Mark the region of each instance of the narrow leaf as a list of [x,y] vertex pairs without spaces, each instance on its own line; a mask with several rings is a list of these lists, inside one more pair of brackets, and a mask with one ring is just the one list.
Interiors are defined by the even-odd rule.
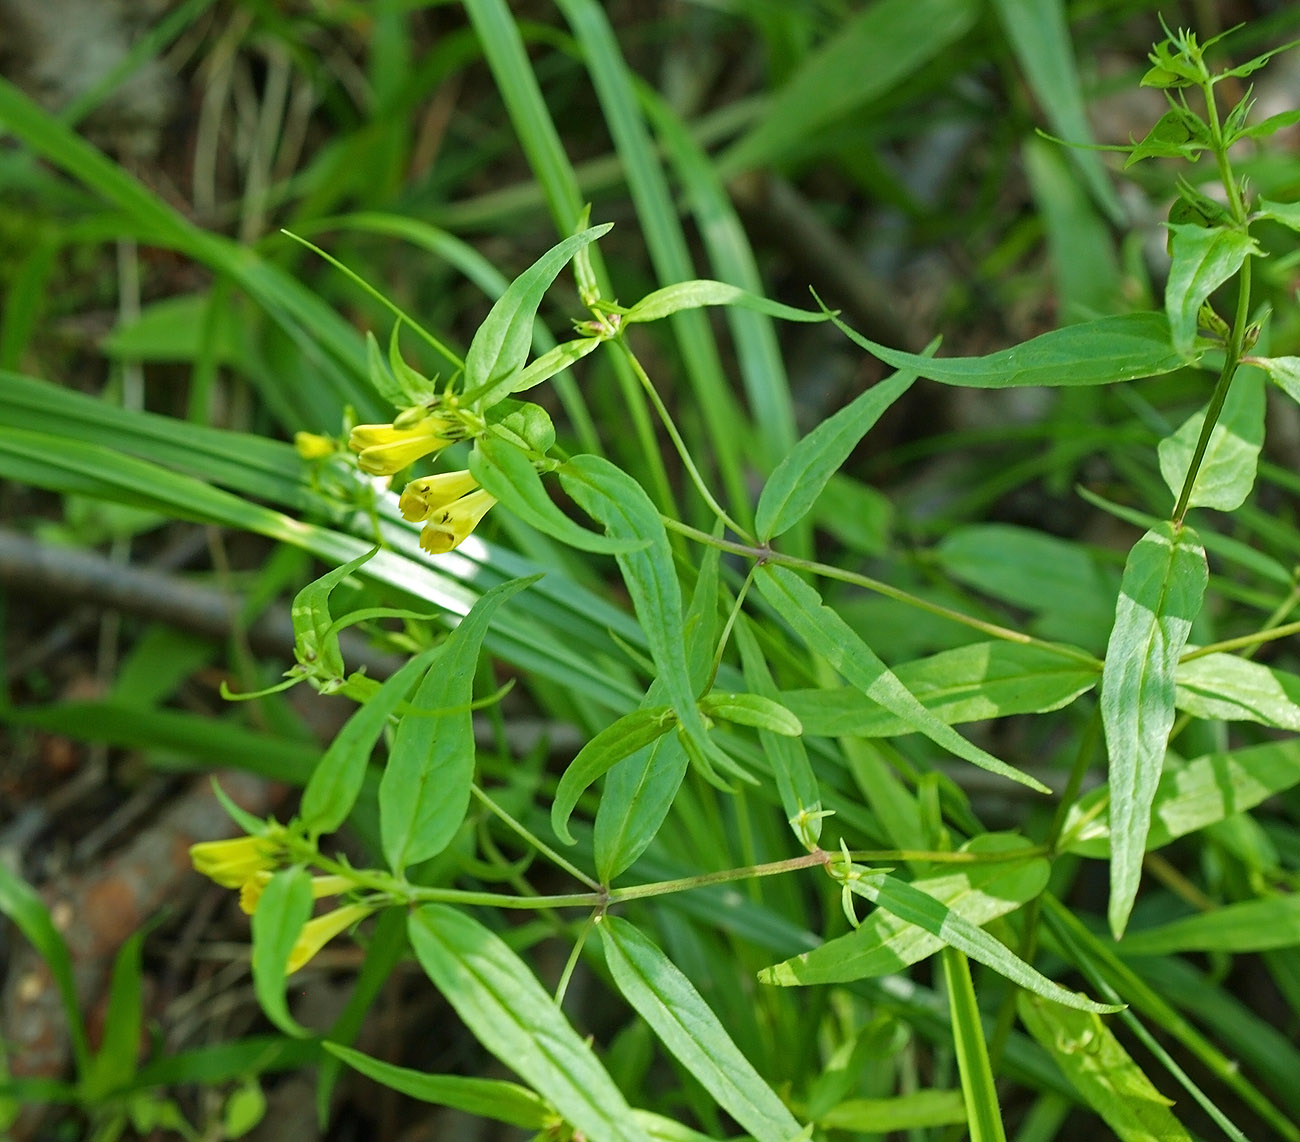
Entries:
[[329,608],[330,593],[346,578],[372,558],[379,551],[377,547],[331,570],[299,591],[291,607],[291,619],[295,636],[295,654],[302,665],[327,671],[330,678],[342,678],[345,669]]
[[1052,331],[1011,348],[982,357],[962,358],[930,358],[895,350],[865,338],[834,317],[833,322],[860,347],[895,368],[914,370],[919,376],[962,387],[989,388],[1102,385],[1172,372],[1187,363],[1171,346],[1168,320],[1160,313],[1135,313],[1113,316]]
[[524,365],[533,337],[533,323],[542,297],[563,268],[577,251],[609,231],[611,223],[590,228],[564,239],[541,257],[512,283],[496,302],[475,335],[466,354],[464,374],[464,396],[476,402],[479,408],[489,408],[512,392],[514,376]]
[[1130,933],[1118,949],[1126,956],[1166,955],[1187,952],[1212,952],[1236,954],[1300,947],[1300,895],[1292,894],[1236,903],[1148,929]]
[[755,524],[760,540],[766,542],[787,530],[807,514],[832,476],[844,463],[852,451],[885,411],[908,390],[917,377],[915,372],[900,371],[874,385],[816,427],[785,455],[763,488],[755,514]]
[[670,706],[654,706],[642,708],[625,715],[598,733],[584,745],[566,769],[557,786],[551,808],[551,824],[556,835],[567,844],[576,843],[568,828],[567,822],[582,793],[617,763],[652,744],[675,727],[676,719]]
[[303,867],[295,866],[277,872],[263,889],[251,921],[252,943],[252,972],[256,996],[264,1012],[281,1031],[293,1037],[306,1037],[311,1033],[295,1021],[289,1012],[285,995],[286,969],[291,952],[310,916],[312,907],[310,877]]
[[[894,974],[942,949],[945,941],[929,931],[879,908],[862,920],[858,927],[812,950],[760,971],[760,982],[782,986],[826,984]],[[1027,853],[1018,859],[958,866],[957,870],[912,881],[912,886],[978,927],[1015,910],[1039,894],[1046,885],[1050,868],[1045,858]],[[1000,852],[1009,856],[1031,848],[1028,841],[1010,834],[985,834],[969,842],[962,851],[986,855]]]
[[786,737],[798,737],[804,732],[798,718],[777,701],[757,694],[712,691],[700,701],[700,709],[708,717],[763,729]]
[[602,918],[600,929],[606,961],[616,987],[674,1056],[723,1108],[758,1142],[790,1142],[802,1129],[780,1098],[751,1065],[689,980],[650,939],[628,922],[609,914]]
[[578,1035],[523,961],[503,941],[463,912],[445,905],[426,904],[411,912],[408,926],[410,942],[423,969],[481,1044],[551,1103],[569,1124],[590,1138],[622,1142],[646,1142],[647,1136],[634,1121],[630,1108],[586,1041]]
[[735,306],[791,321],[802,322],[819,322],[827,320],[827,313],[798,309],[750,293],[734,285],[713,280],[694,280],[665,287],[648,294],[622,314],[622,324],[656,321],[682,310],[713,306]]
[[1017,998],[1017,1008],[1021,1021],[1043,1049],[1049,1053],[1073,1087],[1122,1142],[1192,1142],[1192,1137],[1169,1110],[1172,1101],[1160,1094],[1103,1021],[1096,1014],[1070,1010],[1022,993]]
[[1049,791],[1039,781],[1003,762],[963,738],[924,707],[838,614],[823,605],[820,595],[790,570],[772,563],[761,567],[756,578],[761,593],[812,650],[823,658],[869,698],[897,715],[915,730],[956,755],[972,763],[1045,793]]
[[850,889],[900,918],[918,926],[938,937],[946,945],[957,949],[1025,989],[1061,1004],[1081,1010],[1105,1013],[1120,1010],[1116,1005],[1097,1003],[1050,980],[1017,956],[998,940],[913,885],[887,874],[867,874],[849,880]]
[[379,787],[380,822],[384,856],[398,875],[408,866],[440,853],[458,830],[468,810],[475,760],[471,708],[474,676],[481,644],[497,609],[519,591],[535,582],[538,575],[505,582],[483,594],[443,645],[435,669],[429,671],[412,702],[414,710],[401,719]]
[[1177,531],[1166,522],[1146,533],[1132,549],[1126,564],[1102,677],[1100,704],[1109,756],[1111,800],[1111,892],[1107,917],[1116,939],[1122,935],[1138,889],[1152,806],[1175,713],[1177,663],[1200,608],[1209,576],[1204,552],[1194,531],[1185,527]]
[[139,1058],[143,1013],[142,982],[142,952],[146,929],[132,933],[116,955],[109,988],[108,1007],[105,1015],[102,1040],[83,1090],[87,1099],[101,1099],[115,1089],[128,1084],[136,1073]]
[[391,1089],[421,1101],[448,1107],[483,1118],[488,1118],[532,1131],[544,1130],[558,1117],[545,1101],[529,1089],[507,1081],[428,1073],[387,1063],[345,1046],[327,1040],[323,1044],[325,1049],[360,1073]]
[[1176,675],[1176,703],[1178,708],[1199,718],[1229,721],[1250,721],[1280,729],[1300,731],[1300,676],[1229,654],[1216,653],[1179,663]]
[[966,957],[952,946],[943,949],[942,960],[953,1032],[954,1052],[957,1060],[972,1142],[1005,1142],[1005,1135],[979,1009]]
[[381,686],[365,705],[354,712],[338,733],[314,769],[302,796],[300,814],[303,826],[314,834],[331,833],[339,827],[351,811],[361,790],[367,765],[376,744],[391,715],[404,700],[418,677],[423,674],[441,651],[441,645],[426,651],[409,660]]

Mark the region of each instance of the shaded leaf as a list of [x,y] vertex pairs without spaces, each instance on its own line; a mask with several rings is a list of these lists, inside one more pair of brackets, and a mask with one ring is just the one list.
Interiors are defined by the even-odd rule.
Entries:
[[1230,904],[1156,927],[1127,934],[1119,949],[1123,955],[1165,955],[1189,952],[1249,953],[1300,946],[1300,895],[1292,894]]
[[310,878],[306,870],[299,865],[276,872],[262,891],[251,921],[252,943],[252,975],[258,1002],[267,1016],[286,1035],[305,1038],[310,1033],[289,1014],[285,994],[285,984],[288,960],[298,938],[311,915],[312,901]]
[[1220,227],[1205,227],[1193,224],[1169,224],[1172,265],[1166,285],[1165,302],[1174,349],[1184,359],[1192,358],[1200,307],[1214,290],[1235,275],[1247,257],[1261,253],[1255,239],[1241,229]]
[[800,322],[820,322],[828,319],[825,312],[802,310],[757,296],[731,284],[710,280],[693,280],[664,287],[648,294],[622,314],[622,324],[655,321],[682,310],[711,306],[736,306],[786,320]]

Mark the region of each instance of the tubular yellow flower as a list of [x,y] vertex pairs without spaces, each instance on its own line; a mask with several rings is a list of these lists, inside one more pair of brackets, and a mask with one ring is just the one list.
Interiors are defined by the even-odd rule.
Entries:
[[434,514],[477,488],[478,484],[468,471],[456,471],[416,479],[408,482],[399,499],[399,509],[404,518],[413,522],[426,521]]
[[359,425],[352,429],[349,440],[349,447],[359,454],[359,465],[365,471],[374,475],[390,475],[400,470],[419,458],[445,447],[460,435],[458,422],[438,414],[429,414],[409,425],[399,428],[393,424]]
[[327,436],[300,431],[294,434],[294,447],[300,457],[306,460],[319,459],[333,454],[339,449],[335,440]]
[[433,514],[421,532],[420,541],[421,547],[432,554],[443,554],[455,548],[472,532],[484,515],[497,501],[491,494],[481,488],[454,501],[443,509]]
[[374,911],[374,905],[352,904],[340,908],[310,920],[299,935],[287,960],[286,973],[291,974],[300,969],[317,954],[326,943]]
[[263,837],[244,836],[226,840],[196,843],[189,848],[194,869],[224,887],[239,888],[258,873],[264,871],[268,873],[276,867],[279,847]]
[[[249,915],[254,914],[262,893],[271,878],[271,873],[267,871],[259,871],[241,885],[239,903],[241,910]],[[311,879],[311,892],[314,899],[341,894],[355,887],[352,881],[342,876],[318,876]]]

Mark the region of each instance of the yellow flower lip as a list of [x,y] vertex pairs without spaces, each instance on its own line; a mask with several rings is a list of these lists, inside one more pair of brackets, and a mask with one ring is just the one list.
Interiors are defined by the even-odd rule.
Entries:
[[313,958],[329,941],[374,911],[375,905],[351,904],[339,908],[308,921],[297,938],[286,963],[286,975],[297,971]]
[[191,860],[196,871],[208,877],[221,886],[229,888],[240,888],[259,872],[273,870],[276,866],[280,847],[263,837],[244,836],[231,839],[196,843],[190,847]]
[[420,540],[421,547],[432,554],[444,554],[459,546],[474,529],[489,509],[497,502],[494,496],[481,488],[459,498],[429,518],[421,533]]
[[392,423],[359,425],[352,429],[349,439],[349,448],[359,454],[359,466],[371,475],[392,475],[423,456],[439,450],[464,434],[458,420],[437,414],[428,414],[401,428]]
[[334,454],[337,450],[336,442],[331,437],[302,431],[294,433],[294,447],[299,456],[305,460],[319,459]]
[[399,509],[404,518],[413,522],[422,522],[427,520],[435,513],[478,488],[478,483],[468,471],[463,470],[414,479],[407,484],[399,499]]

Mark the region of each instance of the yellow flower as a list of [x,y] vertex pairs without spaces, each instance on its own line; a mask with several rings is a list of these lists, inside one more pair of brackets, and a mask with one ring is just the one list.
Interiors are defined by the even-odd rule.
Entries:
[[255,836],[245,836],[232,839],[197,843],[189,848],[194,869],[224,887],[239,888],[261,871],[268,872],[276,867],[280,847],[264,838]]
[[479,484],[468,471],[455,471],[421,478],[408,482],[399,499],[399,509],[404,518],[413,522],[426,521],[436,512],[477,488]]
[[[258,871],[241,885],[239,904],[242,911],[249,915],[254,914],[262,893],[273,875],[268,871]],[[355,887],[354,882],[343,876],[318,876],[311,879],[311,892],[314,899],[341,894]]]
[[305,460],[319,459],[334,454],[339,448],[334,438],[322,435],[299,431],[294,434],[294,447],[300,457]]
[[421,533],[420,540],[421,547],[432,554],[443,554],[457,547],[474,529],[483,516],[497,501],[491,494],[481,488],[455,500],[431,515]]
[[393,424],[359,425],[352,429],[349,440],[349,447],[359,454],[359,465],[365,471],[374,475],[390,475],[404,468],[418,458],[441,449],[464,434],[458,422],[438,414],[428,414],[400,428]]
[[287,960],[286,973],[291,974],[303,967],[329,941],[374,911],[374,905],[352,904],[337,909],[310,920],[303,928],[296,941]]

